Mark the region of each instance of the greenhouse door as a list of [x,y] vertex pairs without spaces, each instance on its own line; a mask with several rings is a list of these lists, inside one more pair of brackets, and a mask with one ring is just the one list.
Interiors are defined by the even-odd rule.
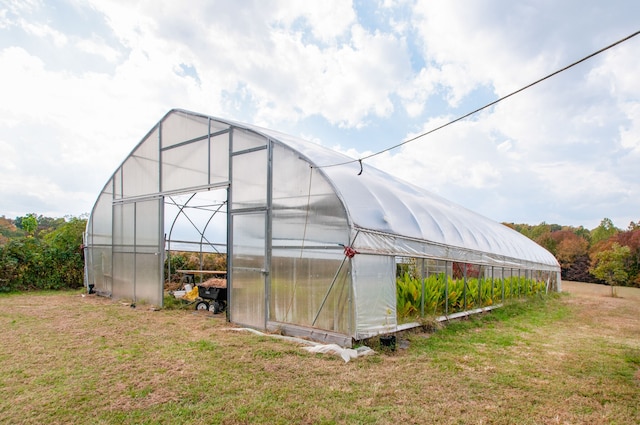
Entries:
[[232,215],[232,237],[230,313],[230,320],[237,323],[262,329],[266,328],[266,265],[265,211],[246,213],[237,213]]

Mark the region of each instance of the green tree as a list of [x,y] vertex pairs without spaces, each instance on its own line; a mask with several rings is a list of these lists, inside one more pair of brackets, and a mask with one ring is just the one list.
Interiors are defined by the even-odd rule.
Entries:
[[604,218],[601,222],[600,225],[591,231],[591,244],[594,245],[601,241],[604,241],[617,234],[620,231],[614,225],[612,221],[608,218]]
[[36,231],[38,227],[38,222],[35,214],[29,214],[26,216],[21,218],[20,223],[21,228],[30,236],[34,236]]
[[535,241],[540,239],[544,239],[546,235],[552,232],[552,226],[543,221],[538,225],[536,225],[531,228],[529,237]]
[[[58,225],[58,219],[51,220],[57,225],[48,227],[45,231],[37,233],[36,237],[22,235],[8,239],[7,243],[0,246],[0,292],[29,290],[34,289],[48,289],[77,288],[83,286],[83,273],[82,238],[86,224],[86,220],[72,217]],[[34,233],[33,221],[37,222],[36,216],[33,214],[20,218],[20,224],[24,229]]]
[[578,236],[584,239],[588,242],[592,241],[591,240],[591,235],[590,231],[582,226],[577,227],[579,228],[573,228],[573,232]]
[[615,297],[615,286],[625,283],[628,278],[628,274],[625,266],[631,255],[629,246],[621,246],[617,243],[614,243],[610,250],[606,250],[599,252],[596,256],[596,261],[594,267],[592,267],[591,272],[595,277],[604,281],[611,286],[611,295]]

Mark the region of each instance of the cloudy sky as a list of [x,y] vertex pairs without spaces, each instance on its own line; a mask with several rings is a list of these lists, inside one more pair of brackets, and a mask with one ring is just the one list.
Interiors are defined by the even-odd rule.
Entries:
[[[299,136],[360,158],[402,142],[480,107],[640,30],[640,2],[633,0],[480,0],[468,1],[400,0],[316,1],[224,0],[220,1],[126,0],[0,0],[0,214],[12,218],[32,212],[55,217],[88,213],[107,179],[144,135],[169,109],[180,108],[258,125]],[[471,117],[398,148],[365,161],[497,221],[536,224],[543,222],[594,228],[606,216],[621,228],[640,219],[640,39],[640,35]]]

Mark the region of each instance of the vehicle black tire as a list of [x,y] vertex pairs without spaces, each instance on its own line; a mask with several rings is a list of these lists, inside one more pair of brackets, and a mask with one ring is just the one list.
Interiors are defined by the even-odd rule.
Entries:
[[197,310],[209,310],[210,308],[209,303],[205,301],[200,301],[196,303],[195,308]]
[[213,302],[210,307],[210,312],[211,310],[214,314],[218,314],[222,312],[223,310],[223,306],[217,301],[213,301]]

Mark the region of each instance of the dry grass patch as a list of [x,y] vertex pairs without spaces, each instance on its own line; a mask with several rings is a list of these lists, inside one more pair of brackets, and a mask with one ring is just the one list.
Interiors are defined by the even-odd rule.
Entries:
[[188,310],[155,310],[76,293],[0,295],[0,422],[11,423],[139,424],[150,423],[238,424],[243,423],[407,423],[476,424],[640,423],[638,400],[640,393],[640,299],[582,295],[576,290],[571,294],[524,305],[519,304],[470,320],[454,323],[433,334],[409,334],[409,349],[366,357],[347,363],[336,357],[309,354],[295,343],[231,330],[222,316]]

